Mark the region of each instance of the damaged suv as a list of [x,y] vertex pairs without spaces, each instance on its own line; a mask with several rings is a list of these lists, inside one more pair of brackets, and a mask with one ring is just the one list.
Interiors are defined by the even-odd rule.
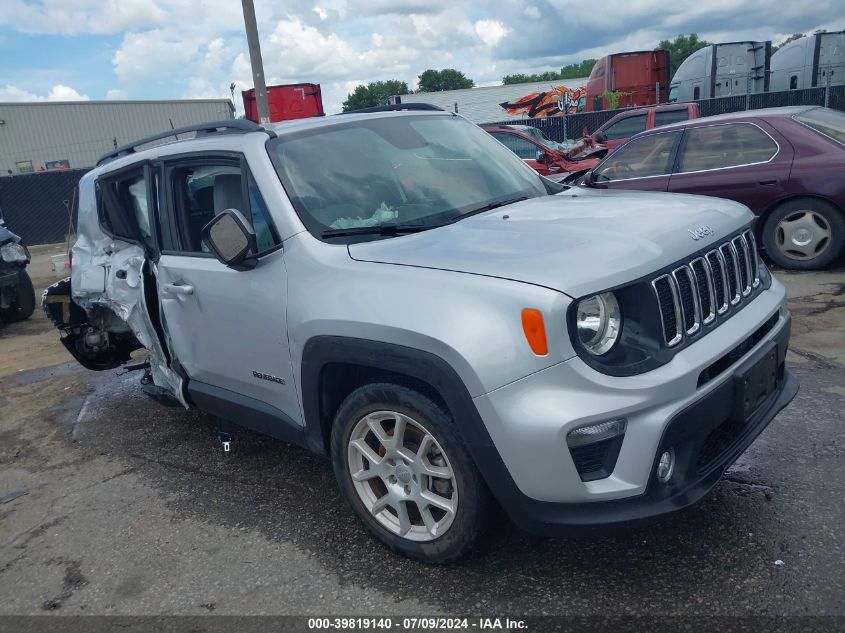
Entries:
[[78,239],[73,249],[73,276],[46,290],[44,306],[71,354],[91,370],[119,367],[141,346],[147,350],[142,386],[147,391],[330,457],[342,495],[369,530],[395,551],[426,561],[449,562],[471,550],[500,506],[525,530],[547,535],[656,517],[698,502],[798,390],[784,362],[791,327],[783,288],[758,257],[748,209],[734,202],[694,196],[567,189],[543,179],[492,137],[458,115],[406,106],[262,126],[234,120],[168,132],[196,137],[153,147],[165,134],[114,151],[80,181]]

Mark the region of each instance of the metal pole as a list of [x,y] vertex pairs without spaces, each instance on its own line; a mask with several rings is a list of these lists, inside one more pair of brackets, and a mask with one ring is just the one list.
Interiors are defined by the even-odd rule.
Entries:
[[745,110],[750,110],[751,93],[752,87],[752,78],[750,72],[747,76],[746,95],[746,105]]
[[829,107],[829,102],[831,83],[831,77],[832,71],[831,66],[828,66],[827,72],[825,92],[824,107]]
[[242,0],[244,19],[252,70],[259,122],[261,124],[270,124],[269,107],[259,40],[253,0]]
[[656,104],[660,104],[660,82],[656,82]]

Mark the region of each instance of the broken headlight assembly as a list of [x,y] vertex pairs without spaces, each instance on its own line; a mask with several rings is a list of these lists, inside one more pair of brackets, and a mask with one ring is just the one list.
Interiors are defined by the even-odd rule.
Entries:
[[8,242],[0,246],[0,260],[7,263],[28,263],[30,258],[28,251],[22,244],[14,242]]

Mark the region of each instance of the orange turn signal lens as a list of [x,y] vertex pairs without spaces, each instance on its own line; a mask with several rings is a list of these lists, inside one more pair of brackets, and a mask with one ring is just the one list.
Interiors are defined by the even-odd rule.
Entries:
[[526,308],[522,310],[522,324],[526,339],[532,351],[539,356],[545,356],[548,352],[548,347],[544,323],[542,314],[539,310],[531,308]]

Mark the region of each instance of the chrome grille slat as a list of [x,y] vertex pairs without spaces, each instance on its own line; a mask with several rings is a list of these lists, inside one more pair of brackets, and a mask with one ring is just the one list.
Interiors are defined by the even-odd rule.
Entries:
[[707,253],[705,257],[713,272],[714,285],[716,289],[717,302],[716,305],[717,314],[724,314],[729,308],[729,290],[728,279],[724,259],[720,250],[716,249]]
[[741,235],[734,238],[731,242],[737,254],[740,276],[739,274],[741,293],[744,298],[752,292],[752,278],[751,263],[748,251],[748,246],[744,237]]
[[678,293],[681,309],[684,330],[687,335],[693,335],[700,329],[701,323],[701,313],[697,289],[694,283],[694,277],[691,269],[687,266],[683,266],[674,270],[672,273]]
[[753,231],[747,230],[743,235],[748,243],[753,274],[752,288],[756,289],[760,285],[759,268],[759,255],[756,244],[756,239],[754,236]]
[[[682,328],[682,319],[678,294],[674,279],[669,275],[662,275],[651,282],[657,299],[665,343],[670,347],[679,343],[683,339]],[[666,307],[667,302],[672,305]]]
[[701,257],[694,260],[690,263],[690,267],[695,278],[698,292],[702,321],[702,325],[707,325],[715,319],[716,315],[716,301],[717,303],[712,271],[705,258]]
[[657,301],[664,341],[669,348],[677,345],[687,337],[692,337],[750,296],[754,290],[760,286],[759,268],[760,262],[753,233],[749,229],[696,258],[675,268],[669,273],[661,275],[650,281]]
[[731,242],[723,243],[719,248],[719,251],[722,255],[726,273],[728,280],[729,296],[729,301],[732,306],[738,304],[741,299],[740,285],[741,285],[738,261],[736,250]]

